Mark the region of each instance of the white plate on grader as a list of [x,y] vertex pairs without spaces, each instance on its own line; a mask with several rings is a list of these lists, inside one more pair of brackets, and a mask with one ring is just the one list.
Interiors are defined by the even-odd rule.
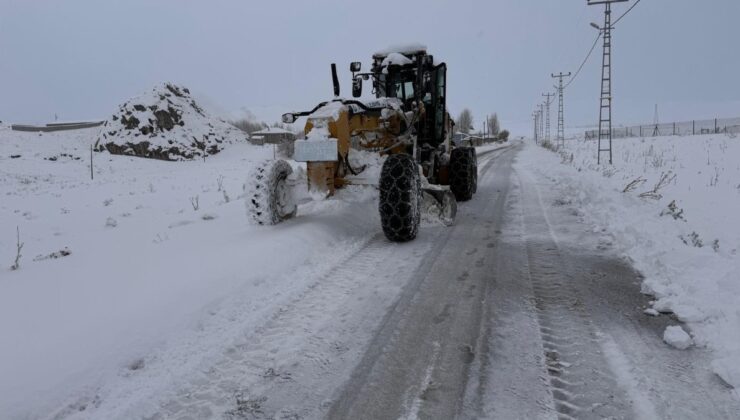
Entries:
[[[351,63],[353,97],[361,97],[363,81],[372,79],[374,101],[340,100],[336,66],[332,64],[335,100],[320,103],[312,111],[283,114],[283,123],[293,123],[298,117],[307,117],[305,128],[306,139],[295,141],[294,160],[306,163],[306,174],[294,174],[292,168],[285,160],[266,161],[254,168],[247,181],[246,205],[250,219],[255,223],[265,225],[277,224],[296,215],[298,205],[315,198],[332,196],[338,188],[350,185],[365,185],[379,189],[379,210],[382,229],[389,240],[399,242],[412,240],[417,236],[422,215],[448,225],[453,225],[457,210],[457,202],[471,199],[477,188],[477,161],[474,147],[456,147],[451,141],[453,123],[446,108],[446,63],[436,63],[423,47],[416,46],[374,54],[371,73],[361,73],[361,63]],[[367,150],[387,156],[377,181],[361,177],[364,167],[352,167],[350,156],[358,150]]]

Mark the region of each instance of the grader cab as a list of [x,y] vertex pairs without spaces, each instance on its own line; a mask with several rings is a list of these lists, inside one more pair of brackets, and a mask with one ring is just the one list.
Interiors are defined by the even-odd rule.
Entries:
[[[372,185],[379,189],[379,209],[382,228],[388,240],[399,242],[413,240],[417,235],[422,213],[426,213],[447,225],[453,224],[458,202],[471,199],[477,187],[477,165],[475,149],[471,147],[457,147],[450,141],[454,122],[450,119],[446,104],[447,88],[446,63],[439,63],[421,46],[387,50],[373,55],[372,71],[363,73],[359,61],[351,64],[353,98],[361,98],[364,82],[370,83],[375,100],[342,99],[335,64],[331,65],[335,99],[318,104],[311,111],[283,114],[283,122],[292,123],[301,117],[306,117],[305,140],[296,140],[293,160],[306,163],[306,179],[295,179],[290,164],[281,160],[268,161],[256,167],[247,182],[249,189],[246,200],[249,216],[256,224],[275,224],[295,215],[297,204],[311,197],[333,195],[337,189],[350,185]],[[351,156],[360,149],[386,155],[378,181],[362,178],[363,167],[353,167]]]

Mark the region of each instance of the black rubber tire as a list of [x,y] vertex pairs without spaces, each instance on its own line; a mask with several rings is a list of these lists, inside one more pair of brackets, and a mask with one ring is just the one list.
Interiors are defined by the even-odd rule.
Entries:
[[392,242],[404,242],[412,240],[417,236],[421,217],[421,201],[422,197],[420,176],[418,166],[411,156],[403,154],[396,154],[388,157],[383,165],[380,176],[379,185],[380,192],[379,209],[382,229],[386,237]]
[[471,199],[477,188],[477,172],[475,152],[472,147],[460,147],[452,150],[450,158],[450,188],[458,201],[467,201]]
[[476,148],[472,147],[470,148],[469,148],[472,158],[474,169],[474,175],[473,194],[477,193],[478,177],[478,170],[477,153]]
[[274,225],[295,216],[297,208],[290,195],[286,182],[292,171],[292,167],[286,162],[282,160],[269,160],[257,164],[250,173],[245,185],[246,194],[245,201],[248,219],[251,223],[259,225]]

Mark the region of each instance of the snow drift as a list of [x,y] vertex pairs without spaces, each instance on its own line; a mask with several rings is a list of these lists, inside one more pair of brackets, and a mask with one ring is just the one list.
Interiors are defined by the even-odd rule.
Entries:
[[157,86],[148,93],[133,98],[121,105],[118,111],[103,125],[96,150],[108,150],[111,154],[129,155],[166,160],[189,160],[219,153],[226,144],[247,140],[245,134],[227,122],[209,115],[193,98],[187,88],[169,83],[165,83]]

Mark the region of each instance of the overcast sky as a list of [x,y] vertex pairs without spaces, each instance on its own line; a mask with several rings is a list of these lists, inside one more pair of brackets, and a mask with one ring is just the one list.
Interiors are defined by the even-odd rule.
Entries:
[[[550,72],[575,71],[598,34],[588,23],[603,21],[603,6],[586,7],[586,0],[374,1],[329,0],[293,1],[265,0],[0,0],[0,120],[12,122],[48,122],[57,113],[62,120],[105,118],[115,110],[118,104],[164,80],[186,85],[225,113],[248,109],[262,119],[277,121],[282,112],[308,109],[331,96],[330,62],[338,63],[344,96],[350,96],[348,63],[359,59],[368,70],[371,53],[394,43],[417,42],[427,45],[430,52],[448,64],[450,109],[454,115],[464,107],[472,108],[478,126],[486,113],[498,112],[504,125],[526,135],[533,110],[542,93],[553,90]],[[740,116],[740,0],[643,0],[614,31],[614,118],[617,123],[651,122],[657,103],[661,120]],[[568,126],[592,125],[598,117],[600,46],[566,94],[566,118]],[[624,11],[632,1],[614,6],[616,18]]]

